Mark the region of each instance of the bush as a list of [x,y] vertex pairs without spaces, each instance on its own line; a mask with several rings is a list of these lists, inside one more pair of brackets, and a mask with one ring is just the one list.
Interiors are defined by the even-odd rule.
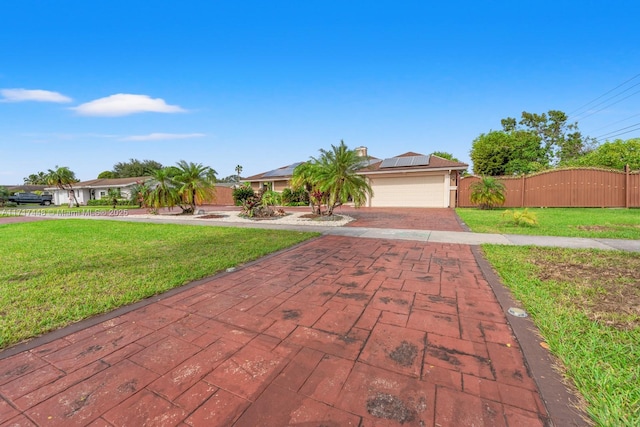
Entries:
[[255,193],[253,189],[248,185],[244,185],[233,190],[232,196],[234,200],[235,206],[242,206],[244,202],[254,197],[255,197]]
[[470,197],[471,202],[479,205],[480,209],[491,209],[496,206],[504,204],[505,200],[506,200],[505,195],[506,188],[504,184],[495,178],[490,176],[482,176],[480,180],[471,184],[470,188],[471,192]]
[[288,206],[305,206],[309,205],[309,198],[307,193],[304,188],[300,188],[296,190],[293,190],[289,188],[285,188],[282,193],[282,204]]
[[528,209],[524,209],[523,211],[507,210],[503,212],[502,217],[507,217],[508,222],[512,223],[516,226],[523,226],[532,227],[538,225],[537,217],[534,212],[529,212]]
[[[87,206],[113,206],[112,200],[106,198],[104,199],[98,199],[90,200],[87,202]],[[117,206],[130,206],[131,204],[132,203],[128,200],[124,199],[118,199],[117,202]]]

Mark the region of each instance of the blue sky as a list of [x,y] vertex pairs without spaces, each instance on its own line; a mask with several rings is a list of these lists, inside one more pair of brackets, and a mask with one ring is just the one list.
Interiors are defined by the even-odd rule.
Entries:
[[[235,165],[242,165],[244,177],[307,159],[343,139],[349,147],[366,146],[373,157],[385,158],[411,151],[427,154],[446,150],[468,164],[472,141],[481,134],[500,127],[500,118],[519,117],[522,111],[541,113],[552,109],[587,114],[602,107],[579,108],[640,73],[640,31],[637,26],[640,4],[634,1],[483,1],[416,2],[412,1],[147,1],[5,0],[0,5],[0,184],[19,184],[28,174],[67,165],[83,181],[131,158],[155,160],[167,166],[184,159],[213,167],[221,178],[234,173]],[[578,120],[583,134],[596,136],[640,122],[640,95],[633,95],[597,113]],[[624,139],[640,136],[640,130],[619,136]],[[640,82],[638,77],[617,91]],[[634,93],[636,86],[617,99]]]

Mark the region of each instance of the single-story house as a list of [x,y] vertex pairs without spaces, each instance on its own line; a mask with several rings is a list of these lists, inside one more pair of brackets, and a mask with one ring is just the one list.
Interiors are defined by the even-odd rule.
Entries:
[[[362,169],[360,173],[368,179],[373,191],[373,197],[368,200],[366,206],[371,207],[456,207],[457,188],[461,172],[468,168],[468,164],[453,161],[433,155],[425,155],[413,152],[409,152],[397,156],[385,159],[369,158],[368,166]],[[289,186],[294,168],[304,162],[299,162],[243,179],[256,191],[268,188],[280,192]],[[361,156],[368,156],[366,147],[355,148]]]
[[64,190],[54,187],[49,187],[45,189],[53,194],[53,204],[58,205],[73,203],[73,198],[71,191],[75,193],[76,200],[81,205],[87,205],[89,200],[98,200],[106,197],[108,193],[109,189],[120,189],[121,198],[128,199],[131,197],[131,192],[135,185],[149,179],[148,177],[134,177],[130,178],[104,178],[85,181],[74,183],[71,190]]

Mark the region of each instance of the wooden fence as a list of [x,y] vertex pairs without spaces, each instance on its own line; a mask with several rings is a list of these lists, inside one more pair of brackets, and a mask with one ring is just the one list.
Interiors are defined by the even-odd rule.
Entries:
[[[574,168],[552,170],[527,176],[513,177],[495,177],[506,186],[506,201],[503,207],[621,207],[625,208],[640,207],[640,171],[631,172],[627,170],[623,172],[602,169],[586,168]],[[461,178],[458,188],[458,207],[471,207],[476,206],[470,202],[470,186],[480,178],[472,176]]]

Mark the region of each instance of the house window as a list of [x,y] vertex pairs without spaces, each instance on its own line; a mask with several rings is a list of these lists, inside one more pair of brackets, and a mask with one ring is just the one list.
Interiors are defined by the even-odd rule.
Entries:
[[104,198],[106,195],[106,191],[100,191],[100,198]]

